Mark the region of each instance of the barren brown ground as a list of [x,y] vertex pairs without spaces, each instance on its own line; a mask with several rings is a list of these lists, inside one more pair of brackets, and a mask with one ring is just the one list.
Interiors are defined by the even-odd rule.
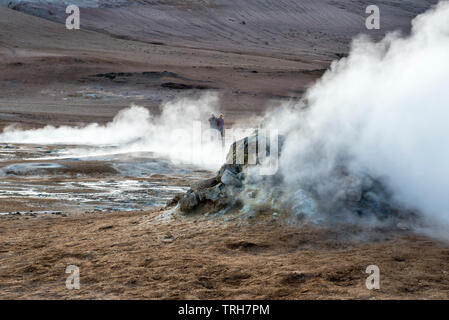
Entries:
[[[10,216],[0,218],[0,298],[7,299],[186,299],[435,299],[449,299],[449,246],[426,238],[387,230],[362,230],[354,228],[334,226],[330,228],[294,225],[272,220],[242,222],[179,216],[165,221],[157,218],[162,212],[144,212],[95,214],[76,214],[65,217],[51,215],[31,216]],[[381,271],[381,289],[370,291],[365,288],[366,267],[372,264],[378,265]],[[67,290],[65,268],[73,264],[80,268],[80,290]]]

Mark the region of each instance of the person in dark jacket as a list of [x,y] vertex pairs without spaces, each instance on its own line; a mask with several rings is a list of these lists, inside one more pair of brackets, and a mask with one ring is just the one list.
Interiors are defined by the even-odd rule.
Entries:
[[219,118],[217,120],[217,125],[219,132],[220,130],[221,137],[223,137],[224,129],[224,123],[223,114],[221,114]]
[[218,120],[213,113],[212,115],[211,113],[211,117],[208,120],[210,125],[210,129],[214,129],[217,130],[218,128]]

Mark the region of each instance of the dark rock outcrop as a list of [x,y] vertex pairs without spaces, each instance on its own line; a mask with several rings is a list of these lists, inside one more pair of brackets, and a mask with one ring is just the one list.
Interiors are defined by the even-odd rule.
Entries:
[[[284,214],[300,217],[308,216],[312,217],[325,213],[328,217],[339,219],[344,214],[351,214],[357,217],[375,217],[381,220],[391,218],[400,211],[394,203],[390,193],[382,182],[373,178],[366,174],[356,174],[348,171],[343,168],[337,168],[329,174],[326,185],[333,185],[323,192],[320,181],[307,185],[293,187],[284,185],[281,173],[269,176],[251,176],[249,168],[260,166],[260,152],[249,152],[251,144],[261,138],[256,131],[253,135],[235,142],[231,147],[227,156],[227,163],[222,166],[215,177],[193,184],[188,192],[170,204],[179,203],[179,210],[185,214],[203,213],[212,214],[224,214],[232,211],[248,217],[253,217],[260,212],[268,213],[274,217]],[[279,140],[279,154],[281,151],[283,138]],[[266,153],[271,151],[268,143]]]
[[225,170],[222,175],[221,177],[221,181],[224,185],[228,185],[234,187],[242,187],[242,182],[239,178],[238,175],[233,172],[229,170]]
[[215,186],[220,182],[218,179],[218,177],[214,177],[209,179],[208,179],[197,182],[191,185],[190,188],[193,191],[197,191],[205,189],[214,187]]
[[197,193],[191,190],[189,190],[182,198],[179,202],[180,206],[180,210],[184,212],[188,212],[194,209],[199,203],[199,201]]
[[[259,153],[250,152],[250,146],[256,144],[258,139],[260,138],[258,132],[254,132],[254,134],[238,141],[234,142],[230,149],[226,158],[226,163],[218,171],[215,177],[192,184],[189,191],[177,201],[173,200],[167,205],[171,206],[179,202],[179,209],[184,213],[188,213],[201,212],[203,207],[208,211],[218,212],[222,210],[226,211],[231,208],[237,208],[242,207],[238,199],[240,194],[245,187],[244,182],[246,177],[245,172],[249,167],[259,165]],[[269,142],[266,146],[266,153],[269,154]]]

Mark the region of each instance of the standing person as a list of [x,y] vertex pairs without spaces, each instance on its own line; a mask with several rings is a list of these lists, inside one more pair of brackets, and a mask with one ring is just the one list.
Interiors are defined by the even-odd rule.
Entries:
[[210,125],[211,133],[210,139],[211,141],[215,141],[218,140],[218,118],[213,114],[211,114],[211,116],[208,120]]
[[221,114],[217,121],[218,131],[219,129],[222,138],[223,138],[224,124],[223,114]]
[[214,114],[211,114],[211,116],[208,120],[210,124],[210,129],[214,129],[217,130],[218,128],[218,123],[217,119]]

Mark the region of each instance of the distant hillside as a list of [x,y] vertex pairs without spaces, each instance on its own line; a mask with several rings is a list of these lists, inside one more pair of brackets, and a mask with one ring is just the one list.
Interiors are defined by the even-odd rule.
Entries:
[[[337,54],[347,51],[350,40],[356,35],[362,32],[367,33],[374,37],[380,37],[387,31],[399,28],[404,31],[408,30],[412,18],[437,2],[437,0],[394,0],[390,1],[370,0],[349,1],[345,0],[166,0],[139,0],[135,1],[119,0],[76,0],[66,1],[56,0],[50,1],[34,0],[30,1],[10,0],[0,0],[0,4],[24,12],[59,22],[65,21],[65,5],[70,4],[78,4],[81,8],[81,27],[102,31],[120,37],[155,43],[176,45],[228,51],[283,55],[327,55],[332,58]],[[365,29],[366,7],[371,4],[378,4],[381,10],[381,31],[369,31]]]

